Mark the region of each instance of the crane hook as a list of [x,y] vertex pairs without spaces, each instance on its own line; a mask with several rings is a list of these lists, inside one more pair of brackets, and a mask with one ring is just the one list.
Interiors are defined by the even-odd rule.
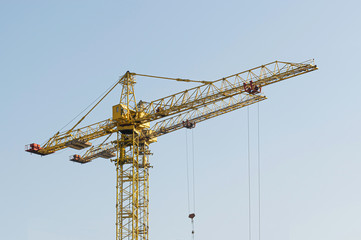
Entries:
[[191,213],[191,215],[190,213],[188,217],[191,219],[192,227],[192,232],[191,232],[194,240],[194,221],[195,213]]

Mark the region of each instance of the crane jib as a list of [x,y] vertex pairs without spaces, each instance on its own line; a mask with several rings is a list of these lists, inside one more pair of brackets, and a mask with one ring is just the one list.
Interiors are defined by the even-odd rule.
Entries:
[[[147,123],[187,111],[190,109],[200,108],[234,96],[243,92],[251,94],[260,94],[262,87],[293,77],[316,70],[317,66],[312,63],[296,63],[278,62],[276,61],[271,63],[236,74],[214,81],[206,83],[200,86],[147,103],[143,103],[136,118],[137,122],[143,123]],[[112,119],[109,119],[98,123],[78,129],[72,130],[71,132],[67,131],[63,134],[57,134],[53,137],[49,139],[45,145],[41,147],[34,143],[26,146],[26,151],[41,155],[47,155],[56,151],[66,148],[82,149],[91,146],[90,140],[105,136],[117,131],[116,124]]]

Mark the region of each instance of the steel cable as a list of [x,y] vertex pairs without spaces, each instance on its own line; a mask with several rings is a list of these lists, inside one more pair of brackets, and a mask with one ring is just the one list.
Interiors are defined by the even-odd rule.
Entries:
[[258,131],[257,129],[258,137],[258,211],[259,215],[258,213],[259,235],[259,240],[261,239],[261,166],[260,147],[260,111],[259,102],[257,105],[257,114],[258,122],[257,120],[258,127],[257,125]]
[[249,204],[248,208],[249,206],[249,240],[251,240],[252,236],[251,231],[251,210],[251,172],[250,155],[250,120],[249,111],[249,107],[247,107],[247,125],[248,131],[247,131],[248,149],[248,192],[249,198],[248,200]]

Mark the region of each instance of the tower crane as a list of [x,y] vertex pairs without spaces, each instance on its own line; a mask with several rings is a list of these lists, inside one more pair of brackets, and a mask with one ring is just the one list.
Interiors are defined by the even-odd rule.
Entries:
[[[213,81],[197,81],[186,79],[162,77],[126,72],[94,106],[69,130],[62,132],[58,132],[43,145],[33,143],[26,146],[25,151],[44,156],[66,148],[72,148],[78,150],[89,148],[82,156],[76,154],[69,157],[71,161],[83,164],[88,163],[99,157],[109,159],[115,164],[116,170],[116,240],[149,240],[149,170],[151,166],[149,160],[150,151],[149,144],[157,142],[157,137],[185,128],[193,128],[198,123],[267,99],[260,90],[266,86],[290,78],[313,71],[318,69],[313,60],[299,63],[276,61]],[[201,85],[165,97],[148,102],[142,101],[137,102],[134,89],[136,76],[166,79],[187,82],[195,82]],[[112,107],[112,117],[90,125],[79,128],[76,128],[90,113],[117,85],[121,86],[120,102]],[[90,141],[102,137],[106,138],[101,145],[93,146]]]

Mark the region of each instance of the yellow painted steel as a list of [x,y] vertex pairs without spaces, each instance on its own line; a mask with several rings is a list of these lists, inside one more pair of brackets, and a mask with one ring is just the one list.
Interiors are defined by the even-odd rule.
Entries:
[[[71,160],[86,163],[98,157],[111,158],[116,167],[116,240],[149,240],[149,170],[150,166],[149,159],[150,152],[149,144],[156,142],[158,137],[185,127],[187,122],[195,124],[267,99],[258,90],[267,85],[310,72],[318,69],[312,60],[301,63],[293,63],[276,61],[255,68],[214,81],[198,81],[186,79],[161,77],[127,72],[79,122],[69,130],[62,133],[57,133],[51,138],[38,150],[29,151],[43,155],[49,154],[68,147],[78,149],[89,147],[90,141],[101,137],[108,136],[100,145],[90,147],[85,154]],[[149,77],[187,82],[196,82],[202,85],[150,102],[136,101],[134,88],[136,75],[144,77]],[[122,89],[119,103],[113,106],[112,118],[78,129],[74,128],[114,89],[116,85],[121,85]],[[108,141],[109,137],[115,132],[117,139]],[[256,86],[257,90],[252,90],[252,86]]]
[[140,149],[139,142],[139,136],[135,130],[130,134],[121,135],[117,132],[117,158],[115,161],[117,172],[117,180],[116,213],[116,239],[139,239],[140,232],[139,223],[140,200],[141,195],[139,190],[140,184],[140,168],[139,153]]
[[[150,129],[143,129],[140,137],[140,141],[149,144],[157,141],[157,137],[183,128],[183,121],[188,120],[195,123],[198,123],[238,109],[264,100],[267,98],[260,95],[239,95],[234,97],[205,106],[201,108],[197,109],[190,110],[186,112],[166,119],[158,122]],[[116,152],[117,148],[116,149],[117,141],[110,141],[112,142],[103,143],[97,146],[94,146],[87,151],[82,157],[87,162],[102,156],[105,153],[109,153]]]
[[276,61],[271,63],[236,74],[214,81],[208,82],[204,84],[148,103],[140,101],[137,105],[135,100],[134,87],[135,81],[134,76],[137,74],[128,72],[116,83],[122,85],[121,103],[126,111],[124,118],[118,119],[108,119],[104,121],[78,129],[72,129],[63,133],[58,133],[48,140],[39,152],[43,154],[48,154],[66,148],[66,143],[73,140],[88,141],[113,133],[117,131],[117,124],[123,126],[132,123],[149,123],[156,120],[186,111],[208,105],[246,92],[243,84],[253,81],[255,85],[262,87],[293,77],[316,70],[317,68],[313,61],[309,61],[301,63],[293,63]]

